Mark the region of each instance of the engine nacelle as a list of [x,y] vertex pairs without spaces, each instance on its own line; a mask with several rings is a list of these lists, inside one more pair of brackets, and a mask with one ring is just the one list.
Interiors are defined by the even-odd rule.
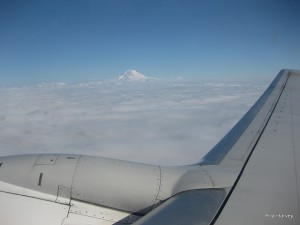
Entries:
[[208,176],[206,171],[197,166],[165,167],[136,163],[92,156],[50,154],[40,155],[27,155],[3,157],[0,158],[0,191],[12,193],[64,204],[70,205],[71,199],[119,210],[136,213],[145,214],[158,204],[173,195],[186,190],[208,188],[212,188],[211,178]]

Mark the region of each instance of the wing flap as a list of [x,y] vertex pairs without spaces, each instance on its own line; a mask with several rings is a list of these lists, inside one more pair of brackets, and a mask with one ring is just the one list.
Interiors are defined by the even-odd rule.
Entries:
[[177,225],[185,225],[190,224],[205,225],[209,224],[218,210],[227,192],[223,189],[203,189],[201,190],[195,190],[183,192],[170,198],[168,200],[133,224],[134,225],[164,225],[168,224]]

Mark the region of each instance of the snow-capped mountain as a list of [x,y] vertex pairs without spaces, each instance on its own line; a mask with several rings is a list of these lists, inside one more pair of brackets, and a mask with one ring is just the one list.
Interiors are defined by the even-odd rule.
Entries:
[[117,81],[130,81],[128,82],[137,81],[145,81],[156,80],[155,78],[149,77],[146,76],[140,73],[135,70],[128,70],[126,71],[120,76],[115,79]]

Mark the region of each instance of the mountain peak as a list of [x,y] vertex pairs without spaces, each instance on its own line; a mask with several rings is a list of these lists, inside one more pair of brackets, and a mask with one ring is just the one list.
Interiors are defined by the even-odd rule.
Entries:
[[115,79],[118,81],[147,81],[154,80],[154,78],[150,77],[148,77],[140,73],[135,70],[128,70],[126,71],[120,76]]

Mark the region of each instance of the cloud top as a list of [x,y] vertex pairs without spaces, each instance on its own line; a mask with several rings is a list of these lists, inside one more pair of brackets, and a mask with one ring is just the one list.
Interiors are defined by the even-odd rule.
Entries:
[[17,88],[0,88],[0,126],[0,155],[39,153],[68,153],[93,155],[147,163],[167,165],[189,164],[198,161],[217,143],[254,103],[266,88],[265,83],[257,82],[205,82],[201,81],[193,82],[180,80],[172,82],[165,81],[127,85],[102,84],[70,85],[65,84],[32,86]]

